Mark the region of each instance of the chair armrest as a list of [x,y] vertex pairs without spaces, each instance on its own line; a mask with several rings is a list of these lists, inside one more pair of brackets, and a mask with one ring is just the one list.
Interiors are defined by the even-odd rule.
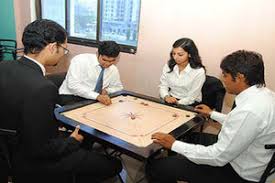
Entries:
[[6,136],[15,136],[17,132],[16,130],[12,130],[8,129],[0,128],[0,137],[1,135]]

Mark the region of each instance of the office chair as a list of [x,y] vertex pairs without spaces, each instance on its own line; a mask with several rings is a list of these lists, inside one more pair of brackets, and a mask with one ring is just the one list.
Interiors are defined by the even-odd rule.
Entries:
[[[221,81],[217,78],[213,76],[207,75],[206,74],[206,79],[204,83],[201,91],[202,93],[202,102],[200,103],[204,104],[217,111],[220,112],[222,111],[224,97],[226,91]],[[202,132],[204,127],[204,125],[203,124],[200,128],[200,132]]]
[[17,44],[16,40],[6,39],[0,39],[0,61],[7,60],[16,60],[17,56]]
[[219,112],[221,112],[223,104],[224,97],[226,92],[224,87],[221,81],[217,78],[213,76],[206,75],[206,79],[203,85],[202,90],[202,103],[207,105],[208,106],[212,109],[214,109]]
[[275,172],[275,150],[274,152],[275,148],[275,144],[267,144],[266,146],[265,144],[265,149],[268,149],[273,150],[273,154],[271,159],[268,164],[263,174],[262,175],[260,180],[259,183],[265,183],[267,178]]

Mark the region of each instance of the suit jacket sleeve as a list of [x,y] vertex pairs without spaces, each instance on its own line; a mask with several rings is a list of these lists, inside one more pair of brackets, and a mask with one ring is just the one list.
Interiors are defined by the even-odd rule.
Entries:
[[23,129],[23,137],[22,139],[26,141],[28,145],[27,149],[30,156],[32,156],[35,158],[56,158],[67,154],[78,149],[79,149],[79,142],[72,138],[64,138],[58,137],[58,123],[54,116],[54,108],[57,101],[57,88],[53,85],[46,82],[45,84],[41,84],[30,92],[29,98],[26,98],[24,104],[23,119],[25,123]]

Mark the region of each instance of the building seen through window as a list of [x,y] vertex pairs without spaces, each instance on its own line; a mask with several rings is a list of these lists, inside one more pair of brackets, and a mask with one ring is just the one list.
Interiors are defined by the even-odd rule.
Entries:
[[95,46],[100,41],[109,40],[113,40],[122,45],[122,50],[128,52],[135,52],[138,41],[138,34],[140,11],[140,0],[66,0],[41,0],[41,17],[54,20],[63,26],[69,32],[69,43],[70,39],[74,43]]

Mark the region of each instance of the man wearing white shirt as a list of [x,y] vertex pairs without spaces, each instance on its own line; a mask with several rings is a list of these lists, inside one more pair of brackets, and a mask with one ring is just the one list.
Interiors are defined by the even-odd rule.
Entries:
[[[87,99],[97,100],[102,103],[106,105],[111,105],[111,100],[109,94],[122,90],[123,86],[120,80],[119,72],[117,68],[114,64],[118,61],[118,57],[120,52],[120,48],[118,44],[113,41],[103,41],[99,45],[97,54],[80,54],[74,57],[72,60],[65,79],[59,89],[59,93],[61,96],[61,103],[62,105]],[[103,71],[103,76],[102,91],[98,92],[96,89],[98,81],[101,71]]]
[[230,113],[226,115],[213,111],[205,105],[200,105],[196,107],[197,111],[204,114],[221,123],[222,127],[218,137],[217,142],[212,145],[208,146],[187,143],[175,140],[170,134],[158,133],[151,135],[154,142],[159,144],[166,148],[176,152],[182,156],[169,157],[150,161],[147,166],[147,174],[153,181],[160,182],[174,182],[178,180],[188,181],[190,183],[209,182],[213,183],[218,182],[228,183],[243,182],[258,182],[268,163],[272,156],[273,152],[264,148],[264,144],[275,144],[275,94],[265,87],[264,72],[264,63],[260,54],[253,52],[240,50],[225,57],[222,61],[220,66],[222,70],[224,84],[228,93],[237,95],[235,99],[236,106]]

